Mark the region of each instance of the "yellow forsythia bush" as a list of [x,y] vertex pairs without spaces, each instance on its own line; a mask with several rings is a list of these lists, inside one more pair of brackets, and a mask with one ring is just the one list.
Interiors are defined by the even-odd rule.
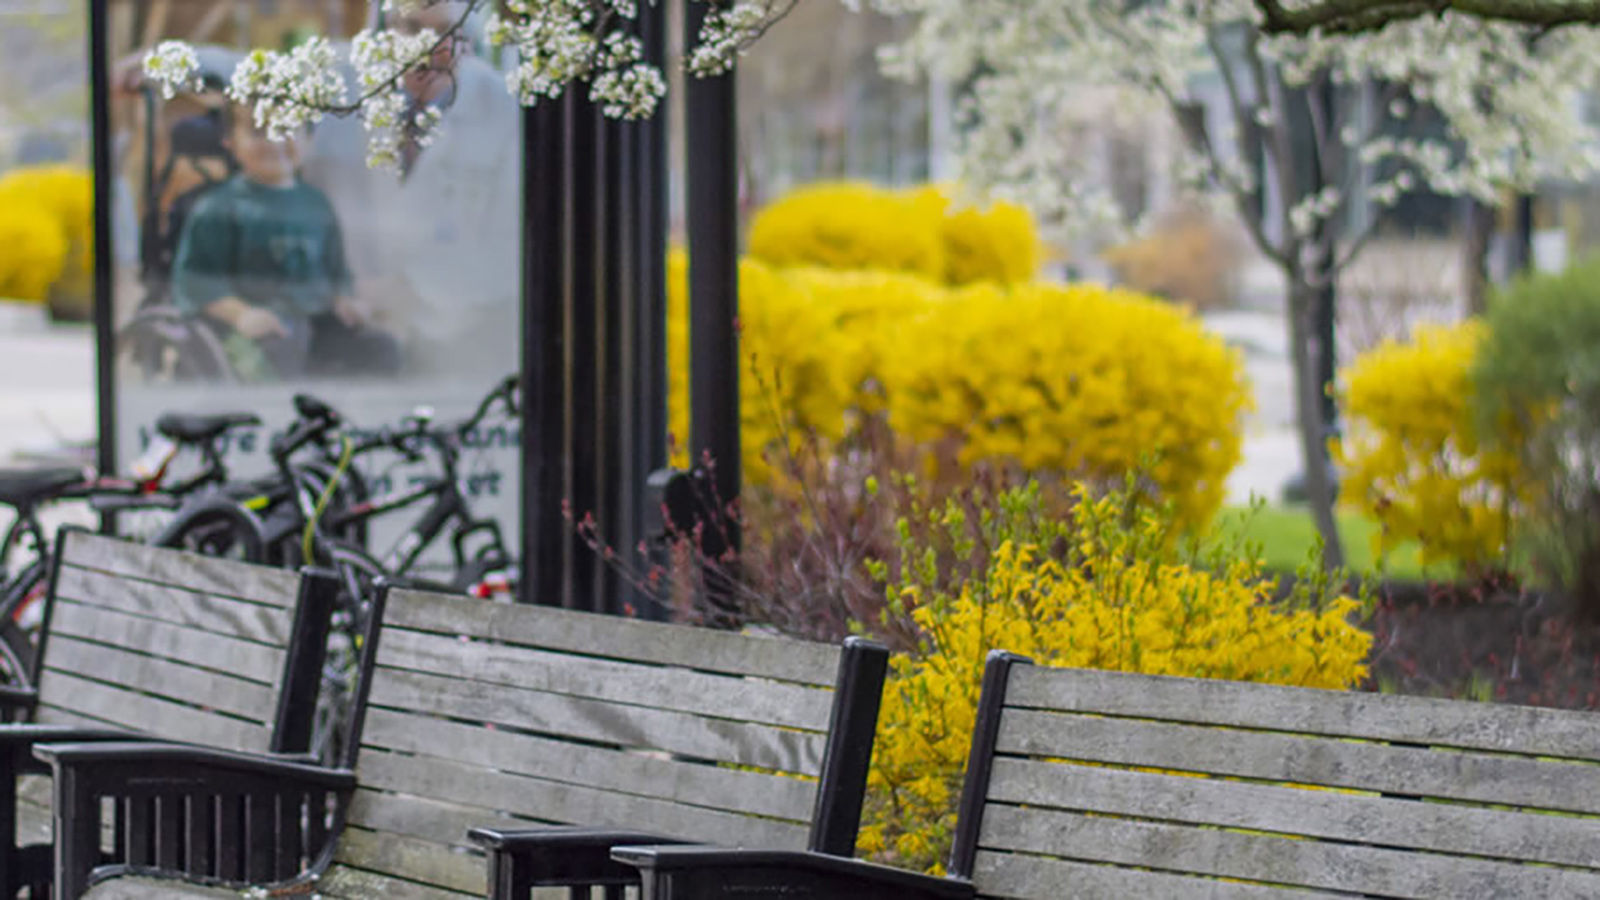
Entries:
[[0,199],[0,250],[0,300],[47,301],[52,285],[59,279],[68,255],[68,243],[48,213],[33,206],[7,203]]
[[[65,256],[48,278],[45,295],[27,299],[51,299],[53,305],[80,315],[88,312],[92,290],[93,260],[93,191],[90,173],[80,168],[62,165],[15,168],[0,177],[0,209],[32,209],[56,232],[65,248]],[[41,271],[30,277],[43,278],[45,274]]]
[[1187,526],[1204,524],[1225,499],[1226,478],[1241,457],[1241,418],[1252,402],[1249,384],[1237,354],[1183,311],[1140,294],[1092,285],[1032,284],[1003,291],[988,284],[969,288],[936,305],[895,333],[894,352],[885,356],[883,374],[891,425],[896,433],[923,442],[954,441],[962,464],[1005,460],[1030,471],[1055,471],[1114,482],[1154,455],[1148,474]]
[[[829,443],[842,439],[862,416],[882,406],[877,372],[894,321],[922,313],[936,287],[920,279],[888,272],[835,272],[818,269],[777,269],[747,257],[740,262],[740,392],[743,465],[747,481],[764,483],[770,480],[772,455],[783,451],[782,436],[786,433],[793,445],[810,436]],[[677,449],[675,465],[687,463],[689,416],[689,328],[686,254],[675,250],[669,256],[668,289],[669,425]]]
[[1528,498],[1529,482],[1514,450],[1523,444],[1513,433],[1493,448],[1480,444],[1471,366],[1487,332],[1481,322],[1472,320],[1455,326],[1420,328],[1409,342],[1389,341],[1357,358],[1343,374],[1341,403],[1348,417],[1348,437],[1334,445],[1335,458],[1344,471],[1341,493],[1345,503],[1369,516],[1380,525],[1373,538],[1375,553],[1382,555],[1411,540],[1420,543],[1423,564],[1454,564],[1471,578],[1507,571],[1511,549],[1513,515]]
[[1031,280],[1038,269],[1041,243],[1031,215],[1020,206],[1000,201],[981,207],[956,203],[947,191],[930,185],[901,191],[857,182],[822,182],[797,189],[758,211],[751,225],[748,251],[753,258],[777,267],[807,266],[838,270],[879,270],[905,273],[952,285],[984,281],[1019,283]]
[[[917,652],[894,656],[880,719],[862,852],[910,868],[938,870],[951,839],[963,770],[968,755],[986,654],[996,648],[1029,656],[1038,664],[1341,689],[1353,687],[1364,677],[1371,637],[1351,622],[1359,603],[1333,592],[1326,581],[1279,605],[1270,600],[1274,585],[1238,547],[1204,557],[1175,548],[1170,515],[1138,503],[1126,490],[1096,498],[1081,485],[1067,522],[1043,523],[1037,486],[1004,494],[986,520],[984,544],[996,548],[982,565],[955,579],[921,563],[927,549],[903,537],[897,578],[878,571],[891,585],[893,614],[912,616],[926,638]],[[931,513],[942,525],[972,540],[967,516],[954,504]]]

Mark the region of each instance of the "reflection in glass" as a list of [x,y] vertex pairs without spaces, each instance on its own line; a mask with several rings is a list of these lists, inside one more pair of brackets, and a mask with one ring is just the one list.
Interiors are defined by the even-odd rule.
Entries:
[[[118,448],[123,459],[136,455],[162,412],[248,410],[261,415],[269,431],[292,417],[291,395],[311,391],[359,427],[392,425],[419,406],[429,406],[443,419],[466,417],[490,385],[519,366],[520,115],[500,75],[471,38],[445,48],[431,76],[406,82],[416,109],[432,105],[442,113],[442,133],[427,147],[406,147],[400,173],[368,169],[364,128],[354,119],[328,118],[288,142],[271,142],[258,132],[248,109],[233,106],[222,91],[245,47],[288,47],[312,34],[329,35],[347,53],[349,36],[378,13],[360,1],[110,0],[114,184],[126,203],[112,223],[117,245],[115,297]],[[512,533],[517,523],[516,440],[469,451],[461,473],[480,513],[497,516]],[[200,85],[167,101],[141,81],[140,60],[147,48],[168,37],[199,44],[203,78]],[[242,476],[266,468],[264,439],[234,447],[229,467]],[[446,2],[421,13],[456,18],[461,7]]]

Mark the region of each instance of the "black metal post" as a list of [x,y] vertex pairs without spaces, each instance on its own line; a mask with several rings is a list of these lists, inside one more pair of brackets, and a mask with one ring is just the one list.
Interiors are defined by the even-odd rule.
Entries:
[[521,601],[565,606],[567,526],[560,507],[565,497],[567,316],[565,284],[566,132],[564,104],[548,100],[524,111],[522,310],[523,477],[521,482],[522,552]]
[[[690,265],[690,452],[698,464],[707,453],[715,466],[713,490],[721,512],[737,501],[742,481],[740,444],[739,359],[737,324],[738,165],[736,141],[736,84],[734,72],[715,77],[686,79],[687,192]],[[710,4],[688,2],[685,20],[685,42],[692,47]],[[722,516],[718,527],[705,529],[708,535],[715,531],[736,549],[739,542],[738,525]]]
[[[634,541],[630,503],[637,478],[630,464],[634,396],[631,359],[626,351],[633,336],[631,300],[634,295],[634,255],[637,243],[629,239],[635,224],[629,220],[633,193],[628,156],[631,125],[602,118],[599,122],[601,147],[597,203],[600,213],[595,242],[601,261],[597,353],[600,364],[597,405],[599,411],[598,460],[601,470],[598,501],[603,537],[615,553],[626,553]],[[622,580],[606,555],[596,578],[597,609],[617,615],[625,611],[630,601],[621,594]]]
[[[638,556],[639,540],[652,538],[660,523],[659,491],[647,486],[653,474],[667,466],[666,258],[669,223],[667,124],[670,104],[663,103],[652,118],[631,126],[628,153],[631,182],[637,186],[631,197],[631,237],[635,245],[630,350],[633,383],[631,485],[637,490],[630,501],[633,539],[623,551],[643,567],[655,561],[647,544],[645,557]],[[665,67],[668,12],[663,4],[645,4],[640,7],[639,29],[647,62]],[[644,618],[667,619],[671,609],[640,592],[631,595],[634,614]]]
[[[110,53],[107,0],[89,0],[88,54],[91,84],[90,109],[92,144],[93,236],[93,277],[96,348],[97,423],[96,464],[100,472],[110,474],[117,472],[116,445],[115,358],[114,253],[112,243],[110,199],[112,195],[109,58]],[[115,516],[107,515],[102,518],[102,530],[115,531]]]
[[[568,357],[569,374],[568,415],[571,442],[568,451],[570,474],[568,499],[572,515],[579,520],[604,512],[599,507],[600,460],[599,455],[599,415],[602,402],[597,354],[600,298],[605,273],[598,238],[602,220],[598,210],[604,193],[604,168],[598,160],[605,148],[599,110],[583,96],[583,89],[576,86],[565,95],[568,118],[568,269],[567,292],[573,350]],[[596,590],[597,559],[595,553],[575,533],[569,541],[570,563],[570,594],[566,602],[571,609],[598,609]]]

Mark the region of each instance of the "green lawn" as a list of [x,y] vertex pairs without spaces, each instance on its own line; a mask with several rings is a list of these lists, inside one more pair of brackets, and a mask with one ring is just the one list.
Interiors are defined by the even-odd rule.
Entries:
[[[1242,528],[1247,539],[1261,545],[1266,566],[1271,569],[1292,571],[1305,562],[1315,542],[1316,531],[1308,510],[1303,507],[1270,506],[1257,509],[1234,507],[1225,509],[1219,516],[1218,528],[1230,530]],[[1373,575],[1381,570],[1373,553],[1372,538],[1378,526],[1366,517],[1342,511],[1338,516],[1346,565],[1358,574]],[[1409,543],[1391,554],[1382,568],[1387,577],[1405,580],[1435,580],[1451,577],[1448,569],[1438,565],[1426,571],[1421,563],[1420,547]]]

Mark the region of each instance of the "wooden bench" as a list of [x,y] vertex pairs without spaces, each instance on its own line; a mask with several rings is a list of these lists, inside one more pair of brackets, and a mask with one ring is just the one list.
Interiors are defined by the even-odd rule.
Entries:
[[34,744],[52,741],[126,740],[141,736],[256,753],[299,753],[309,747],[329,624],[338,587],[331,577],[295,573],[134,544],[69,529],[58,540],[40,640],[34,691],[11,691],[6,698],[34,718],[32,724],[0,724],[0,849],[0,884],[13,896],[25,885],[42,885],[50,878],[51,808],[47,770],[30,754]]
[[[843,648],[538,607],[489,603],[405,590],[389,590],[380,598],[375,667],[361,678],[364,714],[354,772],[320,773],[258,759],[179,748],[96,745],[40,747],[36,752],[55,766],[60,838],[57,875],[62,898],[238,897],[237,885],[287,879],[285,891],[312,884],[322,896],[363,900],[425,900],[493,896],[526,900],[537,887],[603,885],[614,891],[634,875],[609,859],[614,844],[695,839],[751,846],[853,852],[887,660],[884,648],[853,638]],[[306,818],[293,812],[329,790],[342,794],[342,830],[327,853],[295,880],[296,849],[252,844],[240,829],[217,829],[219,801],[272,811],[279,822]],[[159,811],[141,854],[91,878],[102,803],[153,799]],[[131,872],[157,877],[103,877]]]
[[619,848],[614,855],[644,871],[644,899],[749,897],[767,889],[786,898],[1068,898],[1253,898],[1287,900],[1359,895],[1392,898],[1596,898],[1600,889],[1600,715],[1547,709],[1034,666],[1019,658],[998,654],[988,666],[949,869],[952,879],[933,879],[871,865],[802,854],[750,854],[706,848]]

